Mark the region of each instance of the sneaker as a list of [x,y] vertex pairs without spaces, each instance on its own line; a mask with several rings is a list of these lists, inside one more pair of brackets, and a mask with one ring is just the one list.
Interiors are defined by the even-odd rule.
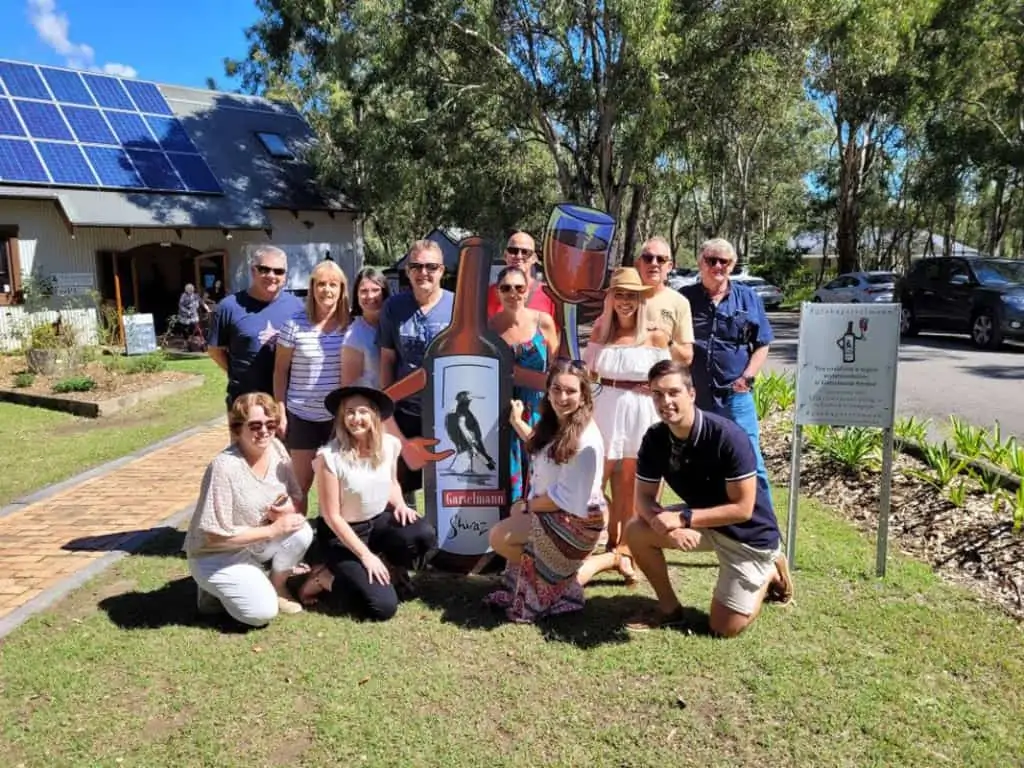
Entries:
[[296,614],[301,612],[304,610],[302,605],[298,602],[290,598],[278,595],[278,608],[280,613],[285,614]]
[[224,610],[221,601],[213,594],[197,586],[197,609],[200,614],[205,615],[214,615],[220,613]]
[[684,625],[686,620],[683,607],[679,606],[667,615],[656,606],[629,620],[625,626],[628,631],[637,632],[642,632]]

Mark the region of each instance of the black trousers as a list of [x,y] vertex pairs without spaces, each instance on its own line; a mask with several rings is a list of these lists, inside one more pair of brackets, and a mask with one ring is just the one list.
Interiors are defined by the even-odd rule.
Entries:
[[[359,558],[340,541],[321,516],[317,521],[317,537],[321,544],[325,564],[335,578],[331,593],[353,603],[355,609],[371,620],[383,621],[393,617],[398,608],[398,597],[393,584],[370,583],[368,573]],[[373,553],[383,557],[389,564],[406,569],[411,568],[416,560],[433,547],[435,534],[431,526],[422,517],[404,526],[395,520],[392,506],[388,505],[383,512],[368,521],[349,524],[357,536]]]

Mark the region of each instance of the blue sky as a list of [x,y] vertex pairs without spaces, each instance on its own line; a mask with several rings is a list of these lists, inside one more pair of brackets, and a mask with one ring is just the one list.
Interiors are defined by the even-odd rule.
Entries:
[[247,49],[243,30],[259,17],[253,0],[0,0],[4,22],[0,27],[0,57],[37,63],[101,70],[169,84],[204,87],[207,75],[214,77],[222,90],[232,90],[237,86],[223,76],[223,57],[242,57]]

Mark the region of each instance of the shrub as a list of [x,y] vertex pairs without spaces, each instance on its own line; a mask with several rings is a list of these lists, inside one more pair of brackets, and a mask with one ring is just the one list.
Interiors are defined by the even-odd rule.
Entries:
[[31,387],[34,382],[35,374],[29,371],[21,371],[16,374],[14,378],[14,384],[15,388],[24,388]]
[[164,371],[168,365],[165,356],[160,352],[155,352],[141,356],[130,358],[127,362],[123,364],[123,369],[127,374],[154,373]]
[[97,386],[95,381],[91,378],[86,376],[73,376],[57,382],[53,386],[53,392],[58,393],[83,392],[91,391]]

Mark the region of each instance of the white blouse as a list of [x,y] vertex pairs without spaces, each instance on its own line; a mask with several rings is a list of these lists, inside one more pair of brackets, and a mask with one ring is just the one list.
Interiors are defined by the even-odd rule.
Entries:
[[401,450],[401,443],[396,436],[383,434],[383,461],[375,469],[365,458],[354,462],[342,456],[336,437],[316,452],[321,457],[338,480],[341,500],[341,516],[346,522],[357,523],[372,519],[384,511],[388,503],[392,485],[392,478]]
[[602,484],[604,457],[603,438],[596,424],[592,420],[581,434],[577,453],[566,464],[557,464],[547,455],[550,444],[531,456],[530,469],[531,474],[530,497],[534,498],[546,494],[561,509],[576,516],[585,517],[589,515],[588,508],[605,504]]

